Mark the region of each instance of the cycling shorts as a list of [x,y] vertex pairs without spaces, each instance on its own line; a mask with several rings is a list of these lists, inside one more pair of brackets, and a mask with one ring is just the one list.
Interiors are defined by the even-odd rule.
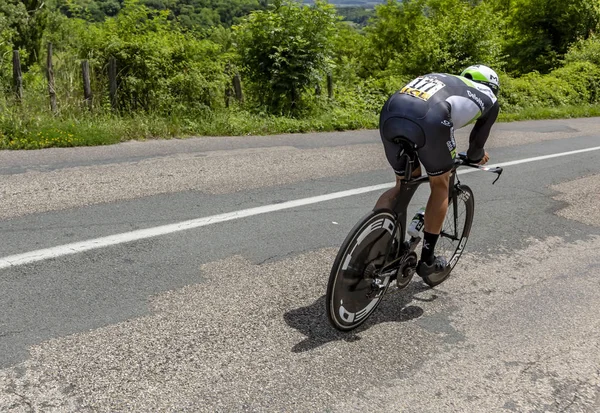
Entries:
[[380,133],[388,161],[397,175],[404,176],[406,164],[406,156],[398,157],[403,148],[401,140],[407,140],[415,146],[420,161],[423,165],[428,175],[437,176],[450,171],[453,167],[456,154],[456,145],[453,125],[451,117],[451,107],[448,102],[443,101],[431,106],[426,102],[409,95],[396,93],[386,102],[380,116]]

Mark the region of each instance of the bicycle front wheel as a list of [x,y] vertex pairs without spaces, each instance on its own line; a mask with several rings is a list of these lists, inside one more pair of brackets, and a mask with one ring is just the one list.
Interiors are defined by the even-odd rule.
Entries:
[[452,197],[449,200],[448,210],[445,219],[434,253],[437,256],[442,256],[448,259],[448,266],[446,270],[438,274],[433,274],[429,276],[423,277],[424,282],[430,286],[434,286],[438,285],[447,279],[464,251],[470,232],[474,215],[474,199],[472,191],[467,185],[457,185],[454,189]]
[[391,281],[392,277],[388,276],[376,283],[375,277],[386,263],[388,252],[397,233],[396,226],[396,217],[391,211],[379,210],[370,213],[357,223],[346,238],[339,251],[332,267],[328,284],[326,299],[326,308],[329,319],[332,325],[339,330],[348,331],[357,327],[365,321],[374,311],[382,299]]

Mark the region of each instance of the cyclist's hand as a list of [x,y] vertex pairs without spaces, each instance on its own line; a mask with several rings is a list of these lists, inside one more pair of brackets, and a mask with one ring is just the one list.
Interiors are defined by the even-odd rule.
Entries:
[[486,151],[484,155],[484,156],[479,163],[479,165],[484,165],[488,162],[490,158],[488,153]]

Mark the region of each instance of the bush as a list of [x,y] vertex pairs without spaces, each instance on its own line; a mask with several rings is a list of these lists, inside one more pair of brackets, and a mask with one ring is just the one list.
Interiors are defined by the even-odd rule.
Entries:
[[532,72],[519,78],[513,79],[507,79],[503,82],[500,97],[500,102],[503,109],[509,111],[516,111],[530,107],[538,107],[553,106],[578,103],[580,98],[575,89],[570,85],[557,77],[550,75],[542,75],[536,72]]
[[600,37],[593,35],[586,39],[581,39],[573,44],[565,56],[565,63],[588,62],[600,67]]
[[254,12],[240,25],[234,27],[237,37],[237,43],[241,64],[259,105],[264,106],[270,113],[298,113],[305,108],[303,100],[307,88],[320,82],[324,74],[329,69],[332,52],[335,24],[338,19],[332,6],[321,0],[316,0],[313,6],[306,6],[291,0],[275,0],[272,10]]
[[152,11],[133,0],[127,0],[119,15],[100,24],[88,26],[86,31],[82,33],[80,57],[90,59],[95,73],[103,85],[103,90],[107,90],[106,69],[111,56],[116,58],[119,75],[118,98],[119,107],[124,111],[155,110],[164,113],[195,110],[223,105],[223,93],[225,85],[224,64],[219,58],[220,47],[211,41],[198,39],[167,20],[168,12],[160,12]]
[[573,62],[546,75],[533,72],[518,78],[511,78],[505,75],[501,75],[501,83],[502,87],[499,99],[503,109],[510,112],[514,112],[525,108],[591,104],[600,102],[600,68],[589,62]]
[[578,103],[600,103],[600,67],[588,61],[571,62],[561,68],[554,70],[552,75],[568,84],[576,91],[579,96]]

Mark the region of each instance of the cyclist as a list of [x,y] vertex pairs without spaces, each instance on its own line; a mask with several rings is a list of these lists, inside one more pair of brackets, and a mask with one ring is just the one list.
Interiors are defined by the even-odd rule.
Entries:
[[[414,176],[421,176],[420,160],[429,176],[431,192],[426,206],[422,252],[416,271],[421,276],[426,276],[444,271],[447,266],[446,258],[434,256],[434,250],[447,212],[450,174],[456,155],[456,144],[453,129],[460,129],[475,120],[475,124],[470,134],[467,158],[472,163],[484,165],[490,158],[484,147],[491,129],[499,113],[497,97],[499,90],[499,78],[496,72],[484,65],[474,65],[464,70],[460,76],[438,73],[429,74],[416,78],[388,99],[381,112],[379,127],[387,159],[396,173],[396,186],[383,194],[374,208],[392,208],[399,193],[408,158],[415,162]],[[417,150],[406,148],[406,139]]]

